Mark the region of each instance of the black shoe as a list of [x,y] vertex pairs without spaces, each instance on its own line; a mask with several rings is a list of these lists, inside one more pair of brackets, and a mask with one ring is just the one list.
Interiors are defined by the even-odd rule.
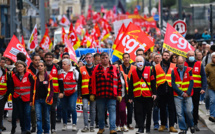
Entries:
[[135,128],[138,128],[138,125],[136,123]]
[[146,133],[150,133],[150,129],[146,129]]
[[15,134],[16,127],[12,127],[11,134]]
[[24,134],[31,134],[31,132],[30,131],[26,131],[26,133]]
[[31,132],[32,133],[36,132],[36,127],[32,127]]
[[192,134],[195,133],[195,128],[194,127],[190,127],[190,130]]
[[71,119],[67,119],[67,122],[70,123],[71,123]]
[[200,130],[196,124],[194,127],[196,131],[200,131]]
[[215,122],[215,117],[210,116],[209,119],[211,122]]
[[186,134],[186,130],[182,130],[178,133],[181,134]]
[[141,128],[140,127],[136,133],[137,134],[143,134],[144,132],[145,131]]
[[56,123],[61,123],[61,119],[56,119]]
[[6,127],[2,126],[1,130],[2,128],[2,131],[4,131],[6,130]]
[[105,128],[109,128],[109,125],[107,124],[105,124]]
[[99,125],[96,125],[95,128],[99,128]]

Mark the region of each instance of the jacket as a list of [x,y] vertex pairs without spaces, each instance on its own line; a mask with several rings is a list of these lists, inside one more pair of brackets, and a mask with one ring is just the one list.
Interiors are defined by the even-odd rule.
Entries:
[[207,63],[205,70],[207,78],[208,88],[209,89],[211,89],[215,91],[215,64],[213,63],[209,63],[208,65]]

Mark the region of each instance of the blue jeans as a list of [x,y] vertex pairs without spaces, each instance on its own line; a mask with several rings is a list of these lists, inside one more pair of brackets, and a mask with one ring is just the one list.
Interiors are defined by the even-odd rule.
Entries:
[[208,91],[210,99],[210,116],[215,117],[215,91],[210,89],[208,89]]
[[205,92],[204,94],[200,94],[200,101],[204,101],[205,96]]
[[153,109],[153,116],[154,126],[155,128],[159,128],[160,112],[160,108],[159,110],[158,106],[155,106]]
[[[45,99],[37,99],[39,100],[35,100],[35,108],[37,120],[37,134],[41,134],[43,133],[42,126],[42,118],[44,119],[44,133],[47,133],[45,134],[49,133],[50,127],[50,105],[48,105],[45,101]],[[44,116],[46,117],[42,117],[42,111],[43,109]]]
[[[62,119],[62,104],[59,98],[59,104],[57,106],[57,119],[60,120]],[[68,119],[72,118],[70,116],[70,112],[68,111],[67,115],[68,113]]]
[[[90,126],[94,126],[94,124],[96,113],[96,101],[90,101],[90,119],[91,123],[90,121]],[[83,104],[83,110],[84,124],[86,126],[88,126],[88,99],[87,98],[83,98],[82,100]]]
[[63,123],[66,124],[67,124],[68,114],[68,112],[69,110],[72,115],[72,120],[73,124],[77,124],[77,113],[76,109],[77,95],[78,97],[77,92],[76,92],[74,93],[70,96],[64,96],[61,100],[62,106],[63,110],[62,108],[63,119]]
[[193,127],[194,126],[193,117],[193,113],[192,115],[193,108],[192,97],[184,98],[180,96],[178,96],[174,97],[174,99],[176,108],[176,112],[178,117],[178,121],[179,127],[181,130],[187,130],[187,126],[185,120],[185,114],[186,116],[186,120],[188,124],[189,127]]
[[18,112],[13,110],[18,110],[20,122],[21,130],[23,132],[30,131],[31,119],[31,109],[30,102],[23,102],[21,98],[16,98],[14,99],[13,100],[13,106],[16,108],[12,110],[14,111],[12,112]]
[[98,115],[99,127],[100,129],[104,129],[105,121],[105,112],[106,106],[109,113],[109,116],[110,130],[115,130],[116,126],[115,127],[116,119],[116,101],[115,99],[111,99],[101,98],[103,99],[98,99],[96,100]]
[[205,94],[205,106],[208,111],[210,108],[210,99],[208,91],[209,91],[208,86],[207,87]]

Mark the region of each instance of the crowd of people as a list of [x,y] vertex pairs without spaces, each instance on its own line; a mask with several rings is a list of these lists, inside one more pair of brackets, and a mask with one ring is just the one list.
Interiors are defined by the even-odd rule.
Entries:
[[[3,123],[4,107],[9,95],[12,94],[13,111],[12,112],[12,125],[11,134],[16,133],[17,121],[19,119],[22,134],[27,134],[37,131],[38,134],[49,133],[56,134],[56,123],[63,121],[62,131],[66,131],[68,122],[72,121],[72,131],[77,131],[77,118],[76,103],[78,98],[82,99],[83,107],[83,118],[84,122],[82,132],[95,132],[95,127],[99,129],[98,134],[102,134],[105,130],[104,127],[109,127],[111,134],[115,134],[122,131],[127,132],[134,129],[134,127],[138,128],[137,133],[150,133],[152,114],[153,118],[154,130],[158,130],[159,132],[168,131],[177,133],[176,124],[178,124],[180,130],[179,134],[186,134],[189,127],[191,132],[200,131],[198,127],[198,118],[199,104],[205,104],[211,122],[215,122],[215,85],[214,81],[215,73],[215,45],[209,45],[205,42],[197,42],[191,39],[191,44],[195,49],[195,51],[188,51],[186,59],[171,52],[161,49],[160,45],[155,45],[154,52],[146,51],[139,49],[136,52],[136,59],[134,63],[130,64],[130,54],[125,52],[122,56],[122,60],[112,63],[108,53],[105,52],[92,54],[88,53],[81,58],[77,64],[70,59],[69,53],[65,52],[58,46],[56,46],[54,52],[48,52],[38,47],[31,56],[32,62],[28,68],[26,64],[26,56],[21,52],[17,54],[17,62],[13,63],[11,59],[2,57],[0,61],[0,123],[0,133],[4,130]],[[133,116],[137,126],[132,126]],[[106,119],[109,118],[109,126]],[[89,106],[89,114],[88,113],[88,104]]]

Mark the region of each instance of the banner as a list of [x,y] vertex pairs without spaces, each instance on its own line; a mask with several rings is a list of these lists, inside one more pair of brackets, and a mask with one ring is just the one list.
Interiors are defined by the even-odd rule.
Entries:
[[126,29],[126,27],[125,27],[124,23],[123,23],[118,33],[115,41],[112,48],[115,49],[117,45],[121,39]]
[[8,45],[3,55],[3,56],[8,58],[12,60],[14,62],[18,61],[17,60],[17,57],[16,57],[19,52],[21,52],[25,54],[26,56],[26,62],[27,66],[29,66],[31,62],[31,59],[26,50],[23,46],[19,41],[15,35],[14,34]]
[[130,55],[131,60],[130,61],[131,63],[135,61],[136,55],[136,50],[140,48],[144,50],[144,52],[145,52],[154,45],[153,39],[141,30],[139,27],[132,23],[130,23],[127,28],[125,32],[114,51],[113,54],[114,55],[121,59],[122,59],[123,52],[124,53],[129,53]]
[[187,57],[187,52],[189,51],[193,51],[195,50],[185,38],[174,29],[171,25],[167,23],[166,33],[165,36],[163,46],[163,48],[165,48],[170,51],[179,55],[184,56],[182,57]]
[[37,32],[37,24],[36,24],[33,30],[28,43],[28,48],[32,54],[33,51],[35,51],[35,49],[38,45]]
[[40,43],[40,47],[45,50],[51,50],[52,44],[52,42],[49,36],[49,32],[47,28],[46,31]]

